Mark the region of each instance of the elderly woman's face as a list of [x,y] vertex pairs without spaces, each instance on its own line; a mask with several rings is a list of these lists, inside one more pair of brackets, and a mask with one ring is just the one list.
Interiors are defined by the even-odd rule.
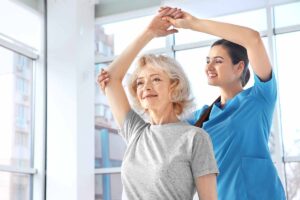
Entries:
[[146,64],[148,65],[144,66],[138,75],[138,77],[136,81],[137,89],[137,96],[140,103],[144,109],[151,110],[164,110],[168,106],[172,106],[172,102],[170,100],[170,79],[165,71],[151,65],[152,64]]

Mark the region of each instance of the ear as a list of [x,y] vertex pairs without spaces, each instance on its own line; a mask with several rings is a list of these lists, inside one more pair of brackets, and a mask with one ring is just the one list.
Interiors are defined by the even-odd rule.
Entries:
[[236,71],[239,76],[241,76],[245,67],[245,65],[244,61],[240,61],[236,64],[237,66],[236,70],[238,71]]

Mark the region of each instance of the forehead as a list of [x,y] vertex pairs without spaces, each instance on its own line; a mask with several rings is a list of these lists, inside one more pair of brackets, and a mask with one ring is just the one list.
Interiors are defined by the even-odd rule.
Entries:
[[209,53],[209,57],[213,57],[220,56],[224,58],[228,58],[229,56],[227,49],[220,45],[215,45],[217,46],[213,46],[210,50]]
[[166,72],[162,69],[151,64],[146,64],[145,66],[141,67],[137,75],[138,78],[148,77],[155,74],[161,76],[167,76]]

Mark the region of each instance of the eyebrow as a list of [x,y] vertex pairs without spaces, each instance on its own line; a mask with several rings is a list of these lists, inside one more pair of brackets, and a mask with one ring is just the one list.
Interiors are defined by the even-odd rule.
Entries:
[[[225,59],[221,56],[217,56],[213,57],[214,59],[217,58]],[[206,59],[210,59],[209,55],[208,57],[207,55]]]
[[[150,77],[157,75],[159,76],[161,74],[156,74],[158,73],[154,74],[151,74]],[[145,77],[141,76],[143,77],[138,77],[137,80],[139,79],[143,79]]]

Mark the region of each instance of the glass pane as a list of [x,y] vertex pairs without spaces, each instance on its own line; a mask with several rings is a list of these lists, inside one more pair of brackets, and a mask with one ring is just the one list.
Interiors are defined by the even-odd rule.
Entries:
[[31,141],[32,135],[32,101],[33,61],[21,55],[12,52],[6,49],[0,47],[0,92],[1,90],[0,106],[0,165],[9,165],[21,167],[31,167],[32,154],[31,156],[32,145]]
[[25,6],[18,5],[18,3],[8,0],[1,0],[0,13],[0,33],[4,34],[29,46],[39,50],[41,46],[42,38],[41,40],[42,34],[42,22],[43,18],[39,13],[35,12],[31,9],[26,9]]
[[[120,167],[121,165],[123,156],[126,148],[126,144],[120,135],[118,135],[117,126],[114,120],[107,101],[105,95],[100,92],[98,86],[96,86],[95,97],[95,157],[95,167],[99,168]],[[98,74],[99,70],[103,67],[107,66],[107,64],[97,64],[96,67],[96,74]]]
[[296,25],[300,25],[300,12],[299,14],[300,6],[300,2],[296,2],[294,3],[283,5],[277,6],[274,8],[275,22],[275,27],[278,28],[286,26]]
[[0,199],[3,200],[29,200],[30,198],[30,194],[31,178],[29,175],[11,174],[13,173],[0,172]]
[[[111,56],[120,54],[124,50],[127,45],[135,39],[151,20],[153,16],[147,16],[145,17],[137,18],[129,20],[103,25],[96,25],[96,39],[95,52],[100,56]],[[159,37],[161,38],[156,38],[149,43],[142,51],[153,49],[165,47],[166,43],[166,37]]]
[[300,198],[300,163],[298,162],[296,163],[286,163],[286,169],[287,187],[288,199],[291,200],[299,200]]
[[119,174],[107,174],[103,175],[96,175],[95,180],[95,192],[96,192],[95,196],[95,200],[121,200],[122,198],[122,188],[121,175]]
[[[214,20],[245,26],[247,26],[254,29],[258,31],[263,31],[267,29],[267,21],[265,8],[260,10],[258,10],[246,12],[230,15],[214,18],[211,19]],[[175,34],[175,38],[176,44],[192,43],[193,42],[208,40],[213,40],[218,38],[211,35],[210,35],[198,32],[187,30],[180,30],[179,33]]]
[[300,156],[300,128],[299,119],[300,107],[298,106],[299,100],[299,88],[300,82],[299,78],[300,70],[299,66],[293,61],[299,57],[300,47],[296,41],[300,41],[300,32],[291,33],[279,35],[276,36],[277,55],[278,69],[278,78],[279,96],[281,111],[281,119],[283,135],[284,147],[286,157],[287,156]]

